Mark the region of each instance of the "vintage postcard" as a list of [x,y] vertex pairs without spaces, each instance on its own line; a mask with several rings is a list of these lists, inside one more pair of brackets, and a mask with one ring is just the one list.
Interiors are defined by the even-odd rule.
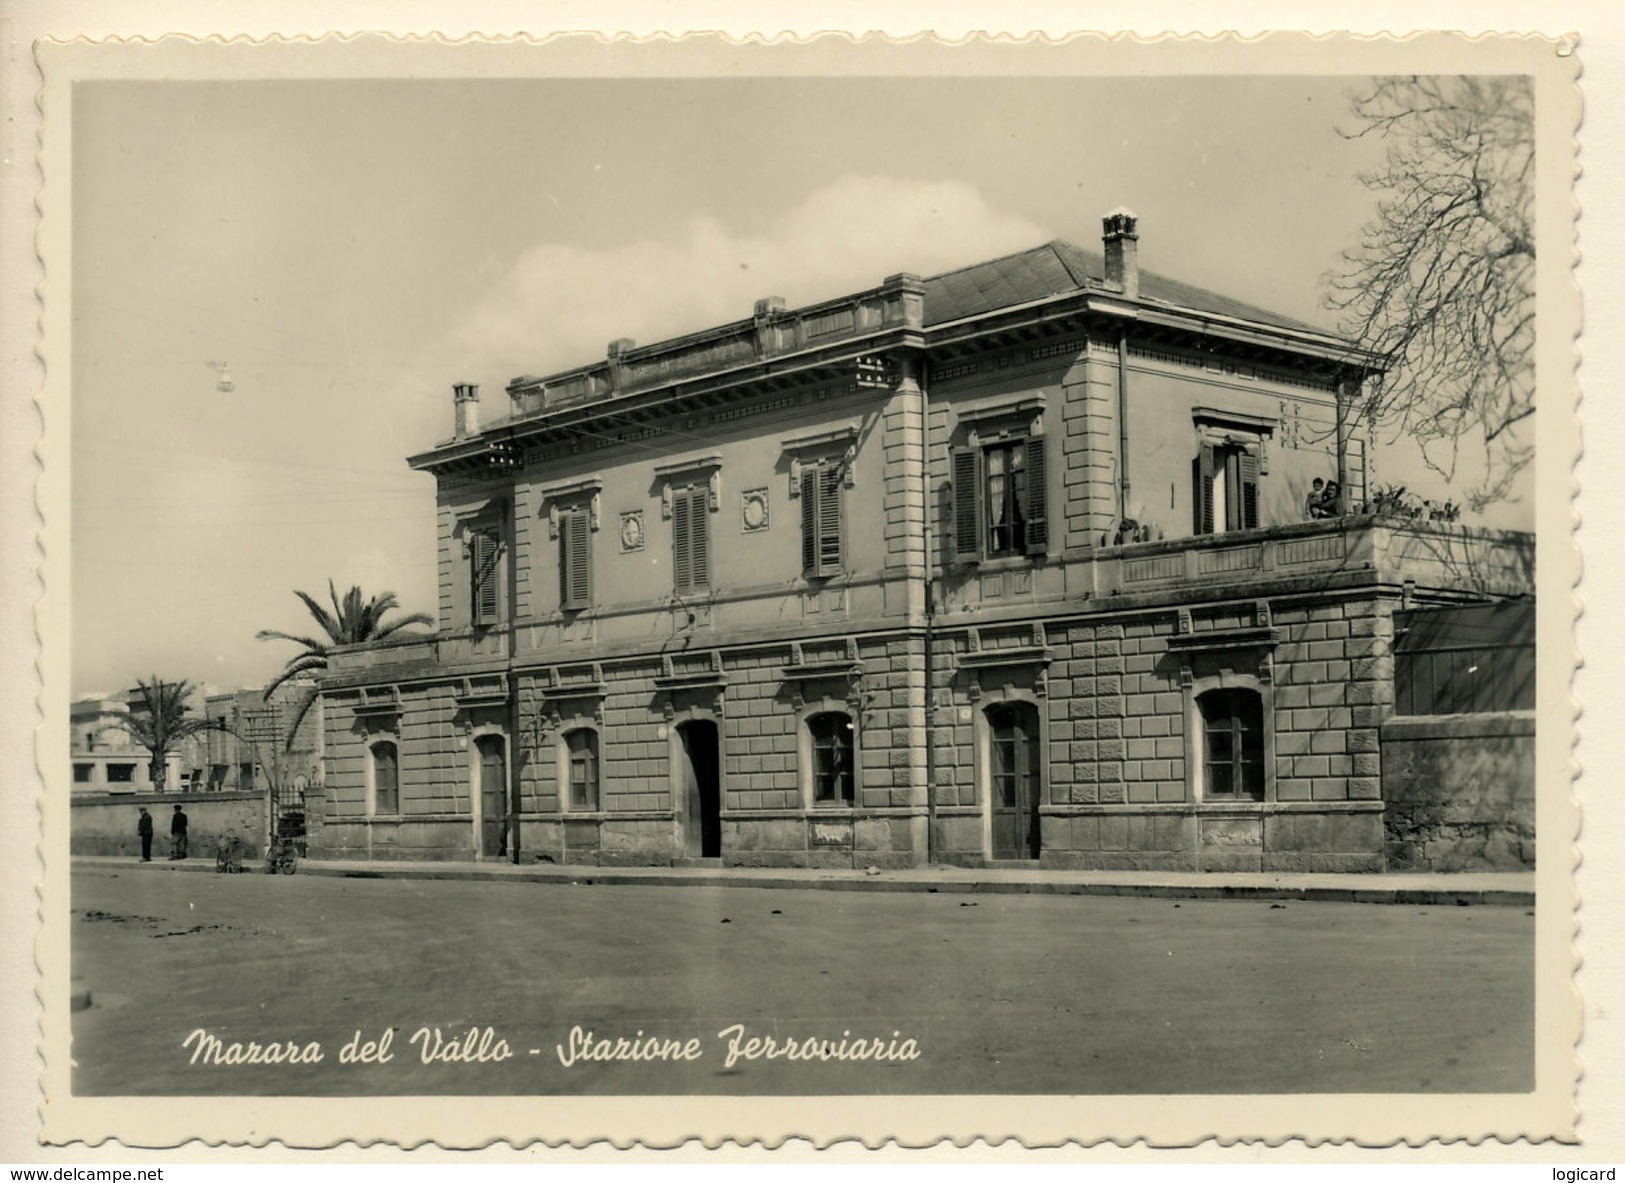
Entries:
[[40,1138],[49,1145],[547,1145],[1015,1140],[1028,1144],[1573,1140],[1577,1082],[1573,470],[1578,454],[1574,182],[1581,108],[1577,43],[1547,36],[1113,39],[1084,33],[1056,40],[617,38],[40,41],[41,525]]

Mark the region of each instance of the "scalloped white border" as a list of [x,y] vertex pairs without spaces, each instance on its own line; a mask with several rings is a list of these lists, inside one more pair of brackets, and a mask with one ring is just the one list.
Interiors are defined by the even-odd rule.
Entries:
[[[1086,1104],[1060,1099],[1041,1099],[1037,1106],[1029,1098],[995,1098],[994,1106],[1016,1102],[1009,1112],[1019,1114],[1019,1122],[1003,1129],[990,1107],[987,1099],[933,1098],[868,1099],[852,1098],[830,1104],[826,1110],[809,1117],[803,1099],[774,1099],[752,1098],[730,1100],[726,1106],[730,1119],[726,1129],[715,1127],[714,1118],[720,1107],[716,1098],[696,1097],[669,1099],[651,1119],[648,1101],[639,1099],[629,1104],[599,1101],[548,1100],[549,1118],[560,1119],[554,1129],[574,1131],[591,1128],[623,1145],[628,1136],[637,1136],[645,1146],[673,1146],[698,1135],[712,1145],[720,1137],[729,1136],[738,1141],[775,1145],[782,1143],[789,1129],[824,1146],[845,1139],[856,1138],[871,1146],[893,1139],[902,1144],[922,1145],[932,1142],[945,1130],[976,1131],[995,1143],[1010,1137],[1020,1138],[1027,1146],[1056,1142],[1068,1137],[1091,1141],[1110,1138],[1114,1134],[1121,1138],[1126,1131],[1126,1124],[1107,1102],[1090,1098]],[[375,1112],[383,1107],[357,1102],[355,1106],[338,1105],[325,1101],[316,1107],[307,1102],[271,1099],[253,1101],[257,1127],[268,1136],[278,1134],[296,1137],[299,1143],[320,1145],[337,1143],[346,1138],[373,1138],[391,1135],[403,1145],[421,1144],[432,1131],[448,1139],[445,1144],[453,1144],[460,1140],[458,1131],[444,1125],[441,1120],[447,1107],[442,1099],[431,1100],[424,1104],[392,1100],[388,1107],[392,1114]],[[1155,1127],[1134,1127],[1138,1133],[1150,1135],[1159,1145],[1181,1144],[1193,1145],[1201,1142],[1215,1130],[1248,1128],[1256,1131],[1257,1136],[1274,1143],[1306,1134],[1310,1144],[1318,1142],[1327,1132],[1317,1130],[1316,1118],[1331,1109],[1349,1110],[1351,1101],[1348,1097],[1330,1098],[1297,1097],[1271,1100],[1272,1114],[1267,1127],[1257,1124],[1258,1100],[1254,1098],[1228,1098],[1206,1099],[1194,1106],[1155,1106],[1160,1110]],[[1484,1132],[1492,1130],[1504,1136],[1522,1132],[1533,1134],[1558,1132],[1568,1126],[1568,1115],[1546,1108],[1532,1125],[1528,1120],[1533,1114],[1525,1108],[1504,1112],[1507,1098],[1476,1098],[1469,1104],[1465,1098],[1451,1098],[1447,1113],[1440,1106],[1427,1104],[1438,1098],[1407,1099],[1401,1103],[1405,1111],[1403,1115],[1393,1112],[1397,1107],[1390,1098],[1373,1107],[1387,1112],[1371,1114],[1376,1123],[1367,1130],[1358,1131],[1362,1141],[1389,1142],[1397,1138],[1412,1142],[1419,1142],[1438,1137],[1478,1139]],[[1248,60],[1243,68],[1257,69],[1257,63],[1283,49],[1290,66],[1277,65],[1273,68],[1311,68],[1316,44],[1301,38],[1290,48],[1271,42],[1239,44],[1233,40],[1208,36],[1176,41],[1165,40],[1153,45],[1121,38],[1111,43],[1110,50],[1125,59],[1126,68],[1136,71],[1158,72],[1192,70],[1211,71],[1221,68],[1219,58],[1241,56]],[[77,1100],[67,1100],[57,1105],[54,1092],[49,1119],[54,1129],[98,1141],[98,1130],[109,1129],[100,1125],[98,1119],[112,1119],[125,1135],[145,1144],[168,1142],[172,1145],[189,1136],[210,1137],[216,1115],[207,1111],[210,1107],[189,1099],[184,1104],[184,1112],[178,1115],[154,1113],[155,1105],[150,1101],[143,1101],[121,1119],[117,1113],[92,1113],[87,1110],[107,1108],[101,1102],[89,1107]],[[83,41],[69,46],[46,48],[41,57],[51,70],[51,54],[77,55],[86,62],[111,49],[127,56],[134,52],[145,55],[144,69],[158,68],[164,71],[163,76],[181,76],[187,69],[207,71],[221,68],[231,55],[245,53],[266,53],[267,49],[251,47],[241,37],[229,42],[217,36],[206,42],[187,44],[173,40],[161,42],[144,48],[130,45],[97,47]],[[309,38],[272,43],[269,50],[287,56],[313,58],[337,45],[346,55],[359,51],[391,56],[388,72],[395,72],[403,67],[394,55],[405,53],[455,54],[457,50],[446,37],[435,35],[411,41],[378,41],[376,45],[370,37],[331,39],[321,44]],[[1350,56],[1348,68],[1364,71],[1415,69],[1440,69],[1433,49],[1421,42],[1395,43],[1378,39],[1342,41],[1340,48]],[[1047,54],[1065,48],[1045,37],[1030,38],[1024,41],[1003,37],[992,41],[972,38],[952,52],[959,54],[974,54],[984,62],[994,59],[1009,59],[1017,55]],[[65,431],[54,436],[48,428],[40,451],[45,459],[45,471],[35,490],[43,504],[60,506],[65,504],[65,463],[52,459],[61,456],[60,445],[65,438]],[[13,234],[16,229],[15,205],[17,165],[28,159],[27,142],[13,136],[6,142],[10,169],[7,175],[6,206],[7,254],[0,259],[18,260]],[[8,566],[12,568],[33,566],[25,542],[34,525],[24,515],[8,512],[5,519]],[[827,38],[813,43],[813,49],[827,48],[843,53],[865,56],[878,52],[895,60],[900,46],[872,35],[855,41],[849,37]],[[1553,547],[1549,543],[1542,548],[1541,589],[1544,603],[1551,603],[1554,595],[1561,601],[1567,601],[1572,580],[1577,572],[1565,571],[1562,563],[1547,563]],[[1543,857],[1541,864],[1541,881],[1542,907],[1559,895],[1567,902],[1570,896],[1569,868],[1565,859]],[[11,381],[21,373],[21,366],[8,371],[4,421],[8,427],[37,430],[37,422],[28,423],[29,409],[16,397],[24,389],[21,382]],[[1555,498],[1548,501],[1540,516],[1539,527],[1543,540],[1567,535],[1570,507]],[[1566,435],[1570,423],[1560,422],[1548,433],[1553,416],[1543,416],[1540,447],[1543,456],[1575,451],[1576,443]],[[1556,753],[1556,764],[1566,763],[1568,742],[1567,729],[1543,722],[1540,739],[1541,749],[1540,762],[1543,769],[1553,767],[1553,754],[1549,749],[1552,743],[1561,744]],[[9,1081],[26,1085],[31,1074],[26,1064],[32,1057],[32,1047],[26,1048],[17,1056],[13,1041],[16,1036],[11,1024],[6,1024],[6,1066],[18,1070],[6,1073]],[[852,6],[840,5],[821,10],[827,15],[857,16],[852,28],[891,24],[898,9],[883,8],[877,17],[872,6],[865,6],[865,14],[858,15]],[[1542,294],[1553,290],[1553,282],[1567,290],[1572,289],[1572,283],[1567,275],[1568,260],[1553,260],[1551,251],[1542,255]],[[535,1104],[519,1104],[508,1116],[519,1124],[500,1127],[503,1133],[521,1139],[535,1133]],[[17,15],[11,10],[0,10],[0,38],[10,41],[8,68],[26,64],[26,58],[20,58],[16,41]],[[986,25],[989,21],[970,16],[962,25],[955,25],[952,18],[960,9],[945,14],[939,9],[931,22],[946,35]],[[8,887],[27,886],[30,895],[33,884],[26,881],[26,872],[38,869],[37,863],[32,869],[21,841],[10,863],[12,870],[21,869],[25,874],[12,876],[7,882]],[[1573,1076],[1572,1057],[1567,1057],[1567,1062],[1542,1061],[1538,1072],[1544,1087],[1553,1077],[1553,1072],[1566,1080]],[[49,597],[42,603],[39,617],[41,630],[49,639],[53,634],[59,600]],[[52,678],[65,676],[65,667],[56,668],[64,650],[47,646],[43,662],[47,684],[53,684]],[[21,728],[7,727],[7,736],[27,735],[27,717],[38,718],[29,703],[24,714],[9,713],[13,704],[9,696],[1,704],[7,709],[7,722],[17,718],[25,719]],[[44,206],[48,214],[52,210],[50,161],[54,140],[47,134],[42,160],[46,162]],[[36,589],[22,588],[20,594],[7,586],[8,606],[14,609],[7,616],[25,619],[25,612],[17,610],[20,604],[26,603]],[[10,771],[29,767],[33,764],[31,752],[19,757],[8,740],[3,767]],[[6,285],[7,333],[14,336],[17,324],[28,324],[28,319],[20,320],[10,315],[19,302],[12,300],[15,281]],[[1541,989],[1549,1002],[1551,989],[1557,988],[1559,993],[1568,993],[1569,985],[1566,965],[1560,978],[1541,980]],[[412,6],[396,6],[390,17],[390,25],[404,32],[413,15]],[[57,742],[52,732],[59,729],[65,731],[65,725],[48,719],[39,734],[42,745]],[[9,913],[18,919],[27,906],[24,894],[12,894],[7,896]],[[932,50],[925,35],[917,34],[901,39],[904,52],[914,52],[913,46]],[[54,566],[47,539],[46,558],[41,569],[47,586],[56,586],[52,573],[61,569]],[[46,282],[46,352],[53,336],[52,305],[49,300],[50,282]],[[60,869],[45,868],[44,890],[46,908],[50,907],[55,899],[52,894],[51,879]],[[16,817],[27,813],[26,793],[13,795],[8,801]],[[1487,43],[1481,42],[1475,50],[1474,70],[1486,69],[1481,52],[1486,45],[1505,46],[1512,43],[1496,41]],[[17,646],[8,634],[4,637],[6,657],[14,656],[31,646],[31,641]],[[652,40],[657,43],[666,43],[666,49],[685,49],[705,42],[692,40],[680,47],[669,37],[656,35]],[[1548,347],[1552,345],[1554,335],[1542,329],[1543,367],[1551,364]],[[171,65],[155,60],[177,49],[184,49],[179,63]],[[1428,61],[1428,66],[1391,64],[1394,57],[1405,58],[1409,55],[1419,55],[1413,61]],[[12,1147],[23,1145],[10,1141],[13,1131],[9,1122],[4,1129],[7,1140],[5,1158],[13,1158]],[[1562,939],[1557,949],[1560,959],[1567,961],[1568,931],[1557,933]],[[52,384],[47,380],[45,400],[47,423],[51,422]],[[41,957],[48,965],[55,952],[49,940],[41,945]],[[1025,31],[1034,25],[1023,26],[1002,12],[999,19],[1019,31]],[[1053,20],[1057,10],[1071,6],[1042,6],[1041,16]],[[7,491],[12,490],[16,475],[23,475],[14,466],[5,478]],[[8,277],[28,274],[31,268],[8,267],[4,272]],[[635,31],[649,31],[650,27],[627,20],[621,27]],[[786,1102],[795,1107],[795,1116],[787,1124],[782,1118]],[[15,1020],[27,1013],[29,1002],[12,1009],[10,1013]],[[22,1105],[6,1105],[8,1116],[26,1112],[26,1102]],[[1565,371],[1571,363],[1563,357],[1568,348],[1565,342],[1563,349],[1557,351],[1557,358]],[[1543,836],[1555,833],[1543,813],[1541,829]],[[892,26],[896,32],[920,28],[918,23],[911,25],[905,20],[901,26]],[[1146,1099],[1125,1099],[1141,1110],[1148,1107]],[[655,28],[670,24],[670,14],[662,12]],[[468,1134],[473,1133],[475,1142],[484,1140],[476,1132],[464,1129],[461,1140],[466,1144]],[[1541,202],[1543,221],[1553,205],[1548,199]],[[49,126],[51,89],[47,85],[46,119]],[[455,33],[457,27],[449,21],[437,22],[439,26]],[[45,801],[47,834],[50,826],[50,801]],[[726,19],[708,23],[711,27],[730,27]],[[0,113],[14,117],[18,108],[13,100],[9,110]],[[383,1123],[370,1131],[363,1130],[375,1118]],[[1543,911],[1542,930],[1549,935],[1550,928]],[[19,826],[23,838],[33,838],[28,828]],[[1355,1132],[1340,1122],[1338,1134]],[[50,227],[48,220],[42,242],[49,243]],[[616,38],[613,44],[630,46],[629,39]],[[84,1157],[84,1147],[72,1156],[76,1162]],[[12,663],[12,668],[26,668],[27,658],[19,663]],[[17,1044],[30,1042],[26,1029]],[[487,1110],[491,1108],[489,1099],[481,1099],[481,1107]],[[955,1139],[954,1145],[964,1145],[969,1139],[962,1137]],[[1543,145],[1551,129],[1543,124]],[[8,82],[8,96],[15,93],[14,82]],[[12,556],[20,553],[24,561],[14,564]],[[18,507],[18,499],[7,499],[14,510]],[[771,40],[784,40],[775,29]],[[1569,215],[1566,202],[1562,212],[1565,222]],[[1058,26],[1052,24],[1045,26],[1052,29],[1065,27],[1065,20]],[[350,61],[343,66],[347,73],[354,68]],[[15,958],[13,964],[26,964],[25,958]],[[540,30],[542,25],[529,23],[528,28]],[[1555,568],[1555,575],[1548,579],[1548,568]],[[555,11],[567,14],[572,10],[566,7]],[[106,32],[92,27],[86,30],[93,33]],[[1581,47],[1582,61],[1587,57],[1586,49]],[[13,76],[28,71],[12,69]],[[18,551],[10,549],[23,539]],[[20,515],[24,517],[20,530],[17,519]],[[250,31],[253,27],[245,22],[243,29]],[[46,1074],[50,1075],[52,1068],[47,1063]],[[8,1091],[8,1101],[17,1095]],[[1174,1112],[1191,1108],[1194,1112]],[[174,1158],[173,1150],[164,1157]],[[1012,68],[1006,65],[986,68]],[[58,1062],[65,1069],[65,1058]],[[135,32],[135,28],[124,26],[128,31]],[[1546,513],[1545,508],[1553,508],[1553,513]],[[1545,949],[1543,959],[1552,951]],[[591,1120],[592,1125],[577,1124]],[[1362,6],[1369,14],[1371,6]],[[1192,1100],[1180,1097],[1176,1102]],[[490,30],[500,26],[486,25]],[[1354,15],[1345,11],[1342,16]],[[570,27],[567,20],[562,27]],[[603,22],[612,26],[617,22]],[[1547,1097],[1549,1103],[1555,1094]],[[233,64],[229,68],[240,68]]]

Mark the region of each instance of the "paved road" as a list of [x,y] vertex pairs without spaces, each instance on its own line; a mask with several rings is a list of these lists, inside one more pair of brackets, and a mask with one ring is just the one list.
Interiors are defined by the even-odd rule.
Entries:
[[[73,962],[94,1003],[74,1017],[77,1094],[1029,1093],[1490,1092],[1533,1088],[1533,916],[1522,909],[1000,895],[896,894],[708,887],[674,888],[145,873],[94,867],[73,874]],[[232,1043],[320,1043],[321,1063],[221,1064],[191,1063],[205,1029],[224,1059]],[[874,1053],[883,1059],[729,1059],[726,1030],[737,1024],[742,1053],[751,1038]],[[575,1026],[601,1040],[623,1037],[657,1060],[598,1062],[570,1043]],[[484,1062],[421,1062],[438,1027],[445,1049],[463,1050],[468,1031],[491,1032]],[[340,1063],[340,1050],[359,1032],[364,1043],[394,1028],[387,1063]]]

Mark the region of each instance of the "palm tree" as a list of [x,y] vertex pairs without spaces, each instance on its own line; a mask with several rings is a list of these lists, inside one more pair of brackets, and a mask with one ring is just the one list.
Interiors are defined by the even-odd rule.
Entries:
[[[282,671],[264,687],[263,696],[267,702],[276,689],[293,679],[327,670],[331,652],[337,648],[384,640],[408,628],[419,625],[432,626],[435,619],[426,613],[415,613],[384,623],[383,617],[400,608],[395,593],[387,591],[364,601],[361,589],[353,585],[341,600],[331,579],[328,587],[333,607],[331,612],[307,593],[296,590],[294,594],[301,600],[320,627],[323,636],[303,636],[267,629],[256,633],[259,640],[286,640],[302,646],[302,651],[290,659]],[[289,744],[316,696],[309,694],[294,713],[288,732]]]
[[127,712],[105,712],[103,716],[111,721],[109,725],[123,731],[150,753],[149,776],[154,792],[164,792],[167,775],[167,756],[180,744],[205,731],[218,730],[217,726],[206,719],[189,715],[189,698],[195,688],[187,681],[166,682],[155,675],[149,680],[138,680],[137,697]]

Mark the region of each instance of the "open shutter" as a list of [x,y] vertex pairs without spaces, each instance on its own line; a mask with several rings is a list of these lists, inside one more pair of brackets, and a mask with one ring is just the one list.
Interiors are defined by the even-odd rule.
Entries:
[[838,465],[829,465],[818,469],[817,517],[818,521],[818,570],[821,575],[832,575],[838,573],[842,564],[841,509],[841,496],[842,474]]
[[1214,470],[1214,450],[1211,445],[1203,444],[1200,449],[1196,464],[1196,486],[1194,499],[1196,514],[1196,532],[1200,534],[1212,534],[1214,530],[1213,482]]
[[687,491],[675,493],[672,518],[674,589],[679,592],[689,591],[693,584],[692,541],[690,528],[689,505],[693,499]]
[[498,618],[498,605],[497,568],[498,547],[495,537],[483,529],[472,533],[470,551],[472,574],[471,593],[472,623],[478,626],[495,624]]
[[588,515],[580,511],[573,511],[566,515],[562,524],[560,543],[561,605],[564,609],[577,610],[590,606],[592,596],[590,554],[590,524]]
[[818,469],[812,465],[803,465],[800,479],[800,493],[802,528],[802,557],[804,575],[811,577],[818,574],[818,507],[817,503]]
[[690,495],[692,560],[692,587],[703,588],[709,586],[708,518],[709,503],[707,491],[703,488],[692,491]]
[[1026,494],[1026,553],[1030,555],[1047,553],[1049,541],[1047,514],[1047,486],[1045,438],[1040,435],[1027,438],[1025,446]]
[[982,529],[981,518],[982,484],[980,451],[974,448],[956,448],[952,455],[952,469],[954,520],[954,558],[964,561],[974,561],[980,558]]
[[1257,455],[1247,452],[1242,452],[1239,458],[1239,466],[1241,493],[1240,502],[1241,519],[1238,524],[1241,528],[1248,529],[1256,528],[1259,524],[1258,511],[1258,489],[1259,467]]

